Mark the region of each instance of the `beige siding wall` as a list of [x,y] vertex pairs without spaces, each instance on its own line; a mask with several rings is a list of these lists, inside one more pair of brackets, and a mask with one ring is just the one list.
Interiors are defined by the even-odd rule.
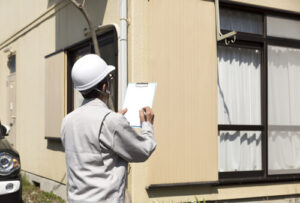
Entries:
[[157,113],[156,122],[156,134],[159,145],[151,160],[150,165],[149,184],[165,183],[174,183],[208,181],[212,181],[217,180],[217,130],[217,83],[215,28],[214,8],[212,3],[203,1],[193,0],[188,1],[180,0],[172,0],[168,1],[152,1],[149,6],[150,11],[149,18],[149,60],[149,72],[150,80],[155,80],[158,84],[157,94],[155,100],[155,109]]
[[17,62],[17,116],[17,149],[20,153],[23,170],[55,180],[60,181],[64,175],[64,162],[62,152],[47,150],[47,140],[44,139],[45,130],[45,99],[45,63],[44,56],[49,52],[54,49],[53,43],[55,39],[55,35],[51,30],[55,27],[54,19],[50,19],[18,40],[19,45],[16,50]]
[[[19,38],[13,43],[8,45],[16,52],[17,64],[17,91],[16,95],[17,99],[17,148],[21,157],[22,169],[31,173],[56,181],[65,183],[65,157],[59,145],[50,142],[45,139],[45,110],[48,106],[45,106],[45,56],[67,46],[71,45],[86,38],[84,35],[84,28],[88,27],[84,20],[82,15],[71,4],[57,13]],[[4,2],[0,3],[0,19],[7,19],[7,21],[1,20],[0,23],[1,28],[6,28],[0,30],[0,43],[29,23],[44,12],[56,1],[39,0],[31,1],[10,1],[8,4]],[[86,2],[95,26],[113,23],[118,24],[119,20],[119,0],[100,1],[91,0]],[[7,100],[6,79],[8,74],[7,61],[8,53],[3,53],[3,48],[0,52],[0,98],[5,98],[0,100],[0,117],[2,121],[6,122],[7,112]]]
[[26,25],[36,18],[52,4],[49,2],[54,2],[57,0],[31,0],[25,1],[15,0],[11,0],[9,1],[1,1],[0,4],[0,13],[1,17],[0,24],[1,29],[0,42],[1,43],[6,39],[17,31],[22,27]]
[[[158,83],[157,91],[154,102],[155,120],[155,135],[158,145],[156,150],[148,162],[141,164],[131,164],[129,188],[133,202],[141,202],[158,200],[168,202],[173,200],[177,202],[193,200],[196,194],[199,199],[213,200],[258,197],[277,195],[288,195],[297,194],[299,189],[298,184],[258,184],[243,186],[212,187],[214,186],[164,188],[148,190],[144,189],[151,184],[213,181],[218,179],[217,149],[217,61],[214,2],[202,0],[166,0],[162,1],[156,0],[145,1],[131,0],[129,7],[130,18],[129,35],[129,82],[154,81]],[[235,1],[239,3],[285,10],[295,12],[300,12],[300,5],[297,0],[283,1],[256,1]]]
[[[182,201],[193,200],[194,195],[207,199],[224,199],[291,194],[299,193],[299,186],[295,184],[256,185],[233,187],[195,187],[153,190],[146,192],[145,187],[151,184],[213,181],[218,179],[217,150],[217,67],[214,2],[201,0],[129,0],[129,14],[130,18],[129,33],[129,63],[128,76],[130,82],[153,81],[159,83],[154,103],[155,119],[155,134],[158,144],[157,149],[148,162],[141,164],[131,164],[130,176],[128,186],[133,202],[146,202],[150,200],[171,200]],[[45,131],[45,63],[44,56],[84,39],[84,30],[87,26],[80,13],[73,6],[69,5],[54,16],[21,37],[9,46],[17,53],[17,148],[20,152],[23,170],[60,182],[65,182],[65,161],[63,152],[49,149],[49,142],[44,139]],[[14,0],[7,2],[0,2],[0,19],[7,19],[0,21],[0,35],[0,43],[31,21],[52,5],[53,1],[30,0],[22,2]],[[119,0],[88,0],[88,7],[95,25],[119,23]],[[232,0],[232,1],[292,11],[300,12],[299,0],[270,1],[266,0]],[[0,50],[0,98],[6,98],[7,54]],[[7,99],[0,99],[0,118],[5,121],[7,116]]]
[[143,164],[132,164],[131,173],[130,189],[132,193],[133,202],[143,202],[148,195],[145,188],[151,184],[164,183],[174,183],[208,181],[217,180],[217,83],[217,75],[214,6],[212,2],[193,0],[189,1],[179,0],[168,0],[162,1],[153,0],[149,1],[131,1],[130,7],[131,21],[129,29],[129,82],[154,81],[158,84],[154,102],[155,120],[155,135],[158,145],[156,150],[148,162]]
[[[57,50],[64,48],[82,40],[86,38],[84,34],[84,29],[89,27],[88,26],[82,14],[78,10],[73,7],[73,5],[69,5],[64,9],[57,14],[55,18],[56,20],[56,25],[55,29],[56,35],[56,40],[55,44]],[[119,0],[88,0],[87,3],[87,9],[95,27],[99,25],[111,24],[113,23],[118,25],[120,20],[119,13]]]

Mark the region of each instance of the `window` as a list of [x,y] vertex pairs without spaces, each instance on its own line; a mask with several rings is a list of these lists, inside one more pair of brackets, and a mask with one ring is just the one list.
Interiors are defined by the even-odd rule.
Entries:
[[222,8],[220,11],[220,16],[221,16],[220,20],[221,28],[225,30],[233,30],[239,32],[249,33],[256,34],[263,34],[263,16],[259,14],[255,13],[245,12],[226,8]]
[[13,54],[9,56],[8,61],[8,67],[11,75],[12,74],[16,72],[16,56],[17,55]]
[[300,25],[299,20],[285,18],[273,16],[267,16],[267,32],[268,36],[280,37],[287,38],[295,39],[300,40]]
[[[219,95],[218,100],[218,113],[219,124],[224,125],[234,125],[238,126],[247,125],[246,127],[238,129],[231,129],[234,131],[220,130],[219,133],[219,172],[234,171],[241,171],[262,170],[261,159],[261,131],[249,131],[248,126],[261,125],[261,86],[260,82],[261,78],[261,51],[256,48],[229,47],[221,46],[218,49],[219,64],[218,79],[218,91]],[[230,156],[230,160],[226,158]]]
[[275,174],[300,173],[300,162],[299,158],[300,154],[300,82],[300,49],[281,46],[268,45],[268,111],[269,115],[268,130],[268,152],[269,156],[268,163],[269,168],[268,169],[269,174]]
[[260,180],[279,179],[284,178],[289,179],[300,178],[300,81],[300,30],[300,16],[284,16],[268,11],[224,5],[220,12],[222,33],[226,33],[233,30],[238,31],[236,43],[227,46],[222,42],[218,42],[218,120],[219,180],[248,180],[256,177]]
[[[98,42],[101,56],[105,61],[108,65],[113,65],[117,68],[113,73],[114,80],[112,86],[111,99],[110,103],[113,108],[116,109],[118,108],[118,68],[118,51],[116,31],[115,30],[111,30],[101,34],[98,38]],[[80,106],[83,100],[81,93],[73,88],[71,77],[71,70],[74,63],[81,57],[85,55],[90,53],[94,53],[93,42],[90,40],[78,44],[72,47],[68,51],[68,112],[69,112],[76,108]]]

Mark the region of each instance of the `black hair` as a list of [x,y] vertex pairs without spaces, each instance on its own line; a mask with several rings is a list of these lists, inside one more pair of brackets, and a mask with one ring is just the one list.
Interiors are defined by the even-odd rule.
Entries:
[[96,85],[90,89],[93,89],[90,91],[87,92],[89,93],[81,92],[82,95],[85,99],[89,99],[98,98],[101,93],[95,89],[97,89],[102,90],[102,86],[105,84],[108,85],[107,82],[106,78],[104,79]]

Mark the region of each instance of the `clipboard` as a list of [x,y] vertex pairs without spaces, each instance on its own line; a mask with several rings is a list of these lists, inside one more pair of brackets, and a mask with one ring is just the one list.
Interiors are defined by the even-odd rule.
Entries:
[[157,83],[129,83],[127,87],[124,103],[123,102],[122,109],[123,109],[127,108],[128,110],[125,115],[124,115],[129,122],[131,127],[137,128],[141,128],[141,124],[139,116],[139,110],[146,106],[152,107],[154,99]]

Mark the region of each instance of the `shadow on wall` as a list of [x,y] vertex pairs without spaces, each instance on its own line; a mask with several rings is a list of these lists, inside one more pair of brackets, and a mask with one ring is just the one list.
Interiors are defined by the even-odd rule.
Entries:
[[[68,0],[49,0],[47,5],[48,9],[53,6],[58,5],[55,8],[55,24],[53,29],[49,27],[49,31],[54,32],[55,42],[55,51],[57,51],[73,45],[81,41],[89,38],[89,35],[87,38],[84,34],[85,29],[89,30],[87,22],[84,17],[82,13]],[[108,0],[87,0],[86,3],[86,8],[88,12],[89,16],[93,23],[94,27],[97,27],[103,23],[103,19],[105,14]],[[61,141],[51,140],[47,140],[47,149],[55,151],[64,151]],[[77,0],[77,2],[82,2],[82,0]]]
[[[69,3],[66,7],[61,10],[60,9],[59,5],[56,9],[57,13],[55,16],[55,29],[56,51],[72,45],[87,38],[84,34],[85,29],[89,30],[87,22],[82,14],[73,4]],[[89,15],[93,23],[94,27],[97,27],[103,23],[103,19],[106,11],[107,4],[107,0],[87,0],[86,3],[86,7]],[[48,8],[60,1],[58,0],[48,0]],[[78,2],[82,2],[81,0],[77,0]]]
[[48,0],[48,5],[47,6],[48,8],[59,2],[61,0]]
[[47,149],[54,150],[52,151],[57,151],[64,152],[64,148],[60,139],[55,139],[53,140],[47,140]]

